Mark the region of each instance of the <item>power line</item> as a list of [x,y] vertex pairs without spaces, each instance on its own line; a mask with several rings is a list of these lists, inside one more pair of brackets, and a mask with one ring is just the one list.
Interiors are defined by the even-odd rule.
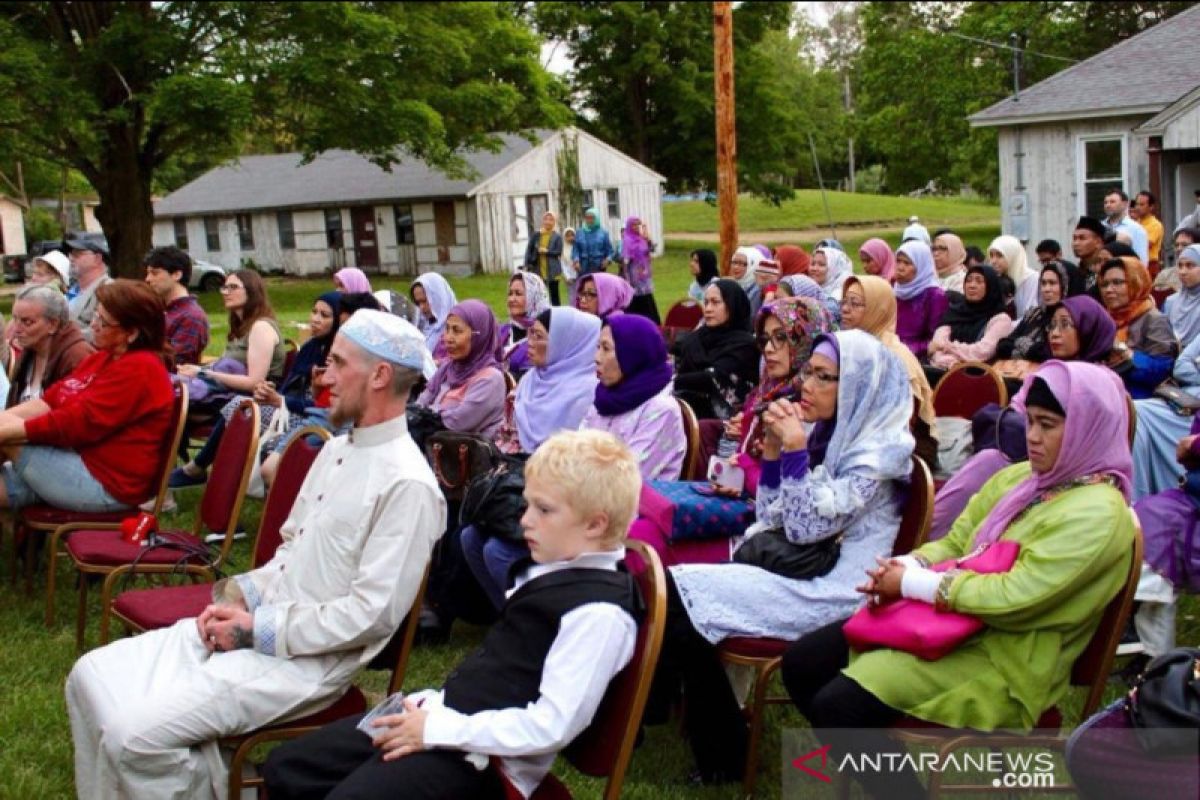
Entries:
[[1080,63],[1076,59],[1024,49],[1001,43],[994,42],[958,33],[948,30],[943,30],[941,33],[965,40],[997,48],[1063,61],[1070,63]]

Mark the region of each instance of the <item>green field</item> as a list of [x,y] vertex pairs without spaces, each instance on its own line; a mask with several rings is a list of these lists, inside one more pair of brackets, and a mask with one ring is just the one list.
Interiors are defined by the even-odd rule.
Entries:
[[[839,226],[874,227],[903,226],[908,217],[915,214],[929,230],[944,226],[999,224],[1000,210],[997,205],[954,198],[916,198],[837,192],[826,192],[833,221]],[[775,206],[766,201],[744,195],[739,198],[738,217],[740,231],[747,232],[818,230],[827,232],[829,225],[820,190],[798,190],[794,198]],[[702,201],[683,201],[663,204],[664,226],[668,236],[686,232],[711,233],[718,231],[718,212],[716,206]]]

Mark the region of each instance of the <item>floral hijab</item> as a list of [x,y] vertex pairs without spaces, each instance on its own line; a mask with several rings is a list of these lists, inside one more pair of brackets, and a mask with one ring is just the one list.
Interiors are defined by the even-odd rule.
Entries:
[[525,307],[523,313],[511,317],[511,323],[523,329],[528,330],[536,320],[538,315],[551,306],[546,285],[540,276],[532,272],[522,270],[515,273],[510,280],[510,284],[516,280],[521,280],[524,286],[525,300]]

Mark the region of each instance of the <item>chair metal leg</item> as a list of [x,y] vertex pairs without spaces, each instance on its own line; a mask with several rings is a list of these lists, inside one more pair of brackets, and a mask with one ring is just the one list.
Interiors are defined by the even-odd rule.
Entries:
[[48,536],[48,543],[46,593],[45,624],[48,629],[53,627],[55,618],[57,552],[61,539],[60,533],[56,530]]
[[79,583],[76,628],[76,642],[77,654],[82,654],[84,649],[87,614],[88,584],[88,574],[79,571]]
[[763,727],[767,703],[767,692],[771,677],[781,664],[781,660],[777,658],[756,666],[756,675],[753,690],[753,704],[750,710],[750,734],[747,749],[743,782],[743,793],[745,797],[752,797],[755,789]]

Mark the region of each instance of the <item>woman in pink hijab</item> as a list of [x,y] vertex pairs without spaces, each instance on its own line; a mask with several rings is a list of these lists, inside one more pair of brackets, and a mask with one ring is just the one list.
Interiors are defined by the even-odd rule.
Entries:
[[334,285],[338,291],[346,294],[361,293],[370,293],[372,290],[368,279],[364,272],[358,268],[348,267],[340,270],[334,274]]
[[895,258],[894,253],[885,241],[879,238],[872,238],[865,241],[858,251],[863,269],[866,274],[878,276],[894,284]]

